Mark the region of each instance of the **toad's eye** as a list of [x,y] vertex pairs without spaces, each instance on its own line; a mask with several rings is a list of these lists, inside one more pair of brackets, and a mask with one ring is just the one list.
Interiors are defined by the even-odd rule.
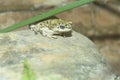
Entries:
[[60,26],[59,25],[60,29],[64,29],[66,27],[61,25]]

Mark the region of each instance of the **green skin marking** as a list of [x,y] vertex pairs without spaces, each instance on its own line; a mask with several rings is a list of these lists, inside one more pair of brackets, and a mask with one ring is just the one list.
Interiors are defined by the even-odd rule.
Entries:
[[34,25],[32,25],[31,24],[30,29],[36,33],[40,33],[44,36],[46,36],[52,38],[56,38],[58,37],[54,34],[58,34],[61,35],[63,33],[67,33],[72,31],[72,22],[71,21],[67,21],[60,19],[49,19],[38,23]]

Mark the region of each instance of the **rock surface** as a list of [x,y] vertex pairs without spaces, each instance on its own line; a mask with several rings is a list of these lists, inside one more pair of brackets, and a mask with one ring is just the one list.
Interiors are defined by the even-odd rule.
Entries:
[[87,38],[79,33],[73,32],[71,37],[65,37],[67,38],[60,37],[57,39],[52,39],[39,35],[35,35],[32,31],[26,30],[22,31],[19,31],[7,33],[1,33],[0,36],[0,80],[21,80],[23,75],[23,62],[26,58],[27,59],[29,63],[31,68],[33,69],[37,79],[38,80],[120,80],[119,78],[117,79],[117,77],[115,73],[110,66],[99,52],[99,51],[93,43]]

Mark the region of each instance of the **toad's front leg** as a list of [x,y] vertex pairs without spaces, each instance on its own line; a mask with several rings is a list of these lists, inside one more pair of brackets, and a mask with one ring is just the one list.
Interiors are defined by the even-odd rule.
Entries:
[[57,39],[57,36],[54,35],[54,31],[51,30],[46,27],[47,28],[42,28],[41,30],[41,34],[44,36],[46,36],[53,39]]

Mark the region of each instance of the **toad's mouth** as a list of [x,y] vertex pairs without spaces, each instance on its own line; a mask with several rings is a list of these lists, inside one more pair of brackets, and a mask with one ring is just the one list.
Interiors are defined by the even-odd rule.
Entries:
[[73,30],[71,29],[66,28],[62,29],[53,29],[53,31],[57,32],[61,32],[59,33],[64,32],[68,32]]

